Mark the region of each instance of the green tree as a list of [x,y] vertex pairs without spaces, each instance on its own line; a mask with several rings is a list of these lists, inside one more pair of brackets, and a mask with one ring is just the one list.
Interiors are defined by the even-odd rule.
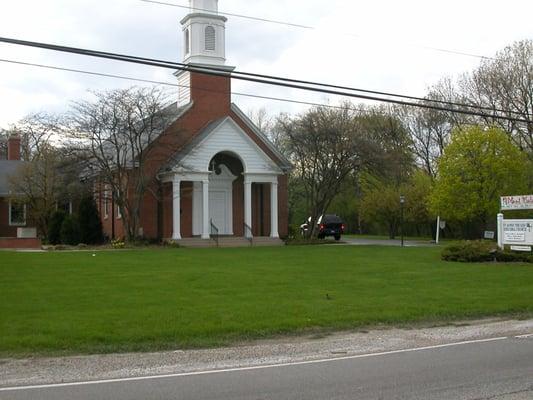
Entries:
[[64,219],[61,228],[60,232],[61,242],[68,245],[77,245],[80,241],[79,223],[77,217],[74,215],[67,215]]
[[404,196],[405,200],[404,209],[404,232],[408,231],[419,235],[427,232],[430,218],[428,207],[428,201],[431,185],[431,177],[421,170],[416,170],[409,179],[400,185],[390,182],[379,180],[372,176],[365,176],[363,183],[363,196],[361,204],[361,216],[367,224],[373,223],[386,229],[390,238],[394,239],[399,232],[401,220],[401,213],[400,196]]
[[478,231],[485,229],[488,222],[494,220],[499,210],[499,200],[502,195],[524,194],[528,188],[529,165],[526,154],[518,149],[510,140],[508,135],[501,129],[494,127],[485,129],[478,126],[472,126],[461,129],[456,129],[452,134],[451,143],[446,147],[443,155],[438,164],[438,175],[430,197],[430,207],[433,212],[453,221],[475,225]]
[[48,231],[48,236],[47,238],[49,243],[55,245],[61,243],[61,228],[64,220],[67,214],[62,210],[57,210],[51,215]]
[[80,232],[80,242],[87,244],[97,244],[102,242],[103,235],[102,230],[102,226],[100,218],[94,198],[90,195],[83,197],[79,206],[78,216]]

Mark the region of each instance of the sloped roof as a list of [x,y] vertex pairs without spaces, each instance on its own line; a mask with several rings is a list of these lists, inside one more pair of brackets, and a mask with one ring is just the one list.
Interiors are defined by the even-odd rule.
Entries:
[[197,146],[207,137],[221,125],[223,124],[228,117],[222,117],[210,123],[193,137],[186,145],[179,149],[171,159],[161,168],[161,172],[166,172],[172,170],[176,166]]
[[285,157],[267,137],[236,104],[232,103],[231,105],[231,109],[247,126],[266,146],[280,161],[280,167],[285,171],[291,170],[292,166],[291,162]]
[[[195,134],[187,144],[181,148],[164,164],[160,170],[160,172],[167,172],[171,170],[176,166],[195,148],[214,131],[218,129],[230,116],[225,116],[213,121],[212,121],[205,127]],[[231,105],[231,109],[237,116],[273,154],[278,159],[273,161],[285,172],[292,169],[292,165],[274,145],[245,114],[239,107],[232,103]]]
[[14,160],[16,161],[8,160],[0,160],[0,196],[7,196],[10,192],[9,177],[15,174],[18,168],[24,164],[24,161]]

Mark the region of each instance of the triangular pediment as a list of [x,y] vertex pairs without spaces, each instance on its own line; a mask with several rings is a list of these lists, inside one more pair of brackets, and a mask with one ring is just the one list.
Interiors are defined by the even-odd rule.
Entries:
[[194,139],[183,149],[177,153],[172,162],[168,167],[171,171],[190,172],[208,172],[210,162],[216,154],[223,153],[229,153],[241,160],[245,173],[262,174],[282,174],[281,170],[276,164],[242,129],[230,116],[218,120],[210,124],[204,129],[196,135]]

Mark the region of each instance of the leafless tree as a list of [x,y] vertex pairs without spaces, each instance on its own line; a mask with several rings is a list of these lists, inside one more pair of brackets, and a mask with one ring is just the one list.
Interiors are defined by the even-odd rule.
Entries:
[[74,104],[69,126],[69,135],[83,145],[83,149],[89,157],[90,175],[100,184],[100,191],[107,187],[112,194],[114,203],[119,207],[128,240],[132,240],[139,236],[141,206],[145,195],[150,189],[156,173],[149,162],[152,151],[151,145],[171,122],[175,114],[170,107],[166,107],[166,93],[158,88],[134,88],[94,93],[95,101],[81,101]]
[[529,123],[490,118],[485,118],[485,122],[498,125],[508,133],[516,144],[533,158],[533,40],[529,39],[516,42],[497,53],[495,58],[482,61],[479,67],[471,73],[465,75],[458,81],[458,88],[464,99],[472,104],[496,110],[507,110],[503,114],[507,117],[528,120]]
[[65,192],[67,184],[61,171],[60,166],[62,159],[60,152],[54,147],[47,144],[40,144],[38,153],[32,153],[32,159],[21,165],[15,174],[9,177],[10,190],[14,194],[11,200],[26,205],[28,214],[28,219],[35,224],[40,235],[47,238],[49,222],[52,214],[56,209],[57,203]]
[[21,160],[30,161],[35,157],[39,157],[42,152],[47,151],[47,148],[54,145],[59,146],[60,136],[58,134],[61,129],[62,121],[62,117],[58,115],[41,112],[28,115],[18,122],[10,127],[8,134],[17,134],[21,139]]
[[308,233],[312,236],[316,234],[316,222],[319,216],[325,213],[338,192],[345,179],[351,173],[361,167],[363,157],[361,153],[365,147],[360,125],[354,117],[355,113],[348,103],[341,109],[315,108],[295,118],[283,116],[278,119],[278,126],[283,133],[290,159],[295,167],[294,173],[303,187],[305,195],[307,209],[310,213],[312,230]]
[[7,159],[7,140],[9,136],[7,132],[7,131],[4,130],[0,128],[0,160],[5,159]]

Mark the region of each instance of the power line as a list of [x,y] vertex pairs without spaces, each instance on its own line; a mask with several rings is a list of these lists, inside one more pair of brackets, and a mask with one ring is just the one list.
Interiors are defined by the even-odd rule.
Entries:
[[[519,118],[509,117],[469,110],[447,108],[429,104],[406,101],[402,101],[383,97],[358,94],[314,87],[291,83],[286,81],[280,82],[277,77],[264,75],[265,78],[256,78],[248,75],[256,75],[247,73],[235,72],[232,73],[226,69],[212,66],[196,66],[153,59],[149,59],[133,56],[64,46],[0,37],[0,42],[39,48],[106,59],[121,61],[164,68],[169,68],[215,76],[230,76],[234,79],[258,83],[329,94],[361,99],[395,104],[457,113],[488,118],[501,119],[517,122],[531,123],[530,120]],[[317,86],[322,84],[312,82],[311,84]],[[504,111],[508,113],[513,113],[513,111]]]
[[[444,100],[432,99],[386,92],[321,83],[262,74],[245,72],[235,70],[232,73],[233,78],[239,79],[237,75],[292,83],[324,87],[335,89],[354,91],[362,93],[399,98],[446,105],[471,108],[477,110],[481,109],[487,111],[521,115],[520,113],[510,110],[506,110]],[[18,43],[13,43],[14,39],[4,39],[10,43],[27,45],[37,47],[45,48],[50,50],[72,52],[78,54],[94,56],[93,53],[109,56],[116,60],[118,56],[128,58],[121,61],[138,60],[145,62],[156,63],[158,67],[162,63],[172,66],[172,68],[181,69],[185,68],[190,71],[202,69],[202,70],[218,71],[224,74],[228,74],[228,70],[222,67],[212,66],[192,67],[188,64],[128,55],[120,55],[116,53],[103,52],[41,43],[16,40]]]
[[[295,23],[287,22],[252,16],[218,11],[217,14],[219,15],[223,15],[264,22],[295,27],[305,29],[315,29],[314,27]],[[205,9],[201,8],[193,8],[189,6],[182,5],[160,1],[152,0],[138,0],[146,3],[151,3],[161,5],[169,6],[186,9],[197,11],[202,11],[212,13],[212,10]]]
[[[282,21],[247,15],[217,11],[217,14],[258,21],[288,26],[302,29],[313,30],[320,30],[317,27],[295,23]],[[493,60],[495,58],[491,57],[462,51],[430,46],[410,44],[406,43],[409,47],[419,47],[428,50],[457,55],[483,59],[489,59]],[[139,0],[141,2],[167,6],[211,13],[213,13],[212,10],[200,8],[193,8],[189,6],[157,0]],[[362,36],[351,33],[343,33],[344,35],[354,37],[360,37]]]
[[[127,76],[106,73],[91,71],[42,64],[26,62],[17,60],[4,59],[0,59],[1,62],[48,69],[82,74],[94,76],[105,77],[124,80],[161,85],[180,88],[191,88],[191,85],[184,85],[161,81],[152,80]],[[269,100],[306,105],[330,108],[339,109],[344,109],[347,107],[337,106],[321,103],[302,101],[286,98],[249,94],[251,93],[233,92],[233,90],[230,94],[238,96]],[[196,87],[197,90],[205,91],[215,93],[229,93],[225,91]],[[361,112],[367,110],[350,107],[353,109]]]

